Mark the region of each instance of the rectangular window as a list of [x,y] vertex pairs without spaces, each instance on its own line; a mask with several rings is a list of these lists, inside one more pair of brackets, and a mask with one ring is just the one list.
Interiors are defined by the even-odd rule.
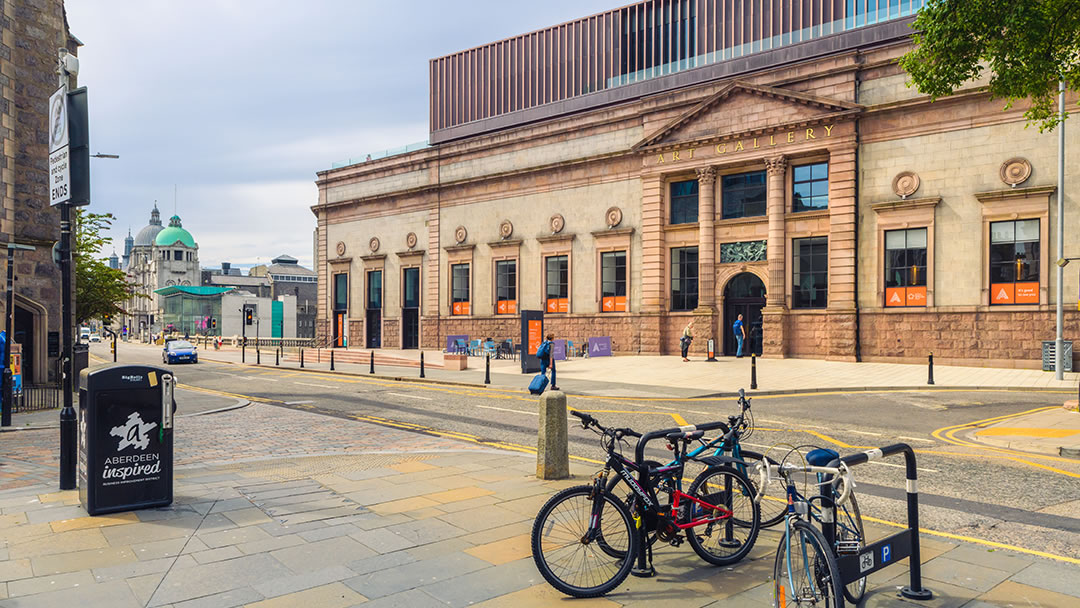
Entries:
[[990,304],[995,305],[1022,304],[1038,304],[1040,295],[1040,220],[1036,219],[995,222],[990,223]]
[[452,286],[451,291],[452,315],[466,315],[470,314],[470,279],[469,272],[470,266],[467,262],[463,264],[455,264],[451,266],[451,274]]
[[793,172],[793,212],[809,211],[819,209],[828,209],[828,163],[816,163],[818,164],[795,166]]
[[420,304],[420,269],[415,267],[410,267],[403,270],[404,287],[403,302],[403,308],[419,308]]
[[375,270],[367,272],[367,310],[382,309],[382,270]]
[[601,282],[602,312],[626,312],[626,251],[615,251],[613,252],[602,252],[601,257]]
[[927,254],[927,228],[885,231],[885,307],[900,307],[904,306],[921,307],[926,306]]
[[722,217],[725,219],[762,216],[766,215],[766,171],[756,171],[748,173],[722,176]]
[[828,246],[827,237],[810,237],[812,238],[793,239],[793,279],[792,302],[793,308],[825,308],[827,304],[827,280]]
[[182,261],[183,259],[183,253],[185,253],[181,250],[174,250],[174,255],[173,257],[174,261]]
[[672,275],[671,298],[671,310],[676,311],[693,310],[697,308],[698,300],[698,247],[672,248],[671,271]]
[[344,273],[334,275],[334,311],[347,311],[348,307],[348,275]]
[[696,223],[698,219],[698,183],[695,179],[690,181],[673,182],[670,186],[671,211],[670,224],[677,224]]
[[568,290],[569,284],[568,256],[564,255],[545,257],[546,307],[547,313],[564,313],[569,312]]
[[495,264],[496,286],[496,314],[517,314],[517,309],[516,295],[517,285],[516,260],[498,260]]

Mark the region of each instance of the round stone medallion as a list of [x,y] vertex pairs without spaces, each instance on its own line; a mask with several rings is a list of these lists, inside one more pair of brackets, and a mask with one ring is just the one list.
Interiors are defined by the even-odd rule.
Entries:
[[554,234],[560,233],[564,229],[565,225],[565,221],[564,217],[560,214],[554,214],[550,219],[550,224],[551,232]]
[[372,237],[369,241],[369,248],[373,253],[378,251],[380,247],[381,243],[377,237]]
[[1020,157],[1015,157],[1004,162],[1001,167],[999,173],[1001,180],[1006,184],[1014,187],[1026,181],[1030,176],[1032,172],[1032,168],[1029,161]]
[[905,198],[915,193],[918,189],[920,185],[920,179],[918,175],[911,171],[903,171],[895,176],[892,185],[894,192],[900,197]]
[[408,249],[412,249],[416,246],[417,242],[417,234],[411,232],[406,235],[406,244]]
[[339,257],[344,255],[346,251],[346,246],[344,242],[338,242],[335,248],[336,252]]
[[620,208],[616,206],[611,206],[606,213],[606,219],[607,225],[611,228],[613,228],[621,223],[622,219],[622,212]]
[[466,240],[467,236],[467,229],[463,226],[458,226],[455,230],[454,236],[457,243],[460,244]]
[[500,238],[505,239],[509,238],[513,233],[513,224],[508,220],[503,220],[499,226],[499,232]]

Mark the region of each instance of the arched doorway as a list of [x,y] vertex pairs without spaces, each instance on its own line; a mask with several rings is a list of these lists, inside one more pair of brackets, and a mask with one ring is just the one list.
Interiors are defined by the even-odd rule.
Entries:
[[766,289],[760,278],[748,271],[737,275],[728,282],[724,291],[724,355],[733,356],[737,353],[737,344],[732,328],[739,314],[743,314],[743,322],[746,329],[748,339],[744,346],[744,356],[751,353],[762,354],[762,316],[761,311],[766,302]]

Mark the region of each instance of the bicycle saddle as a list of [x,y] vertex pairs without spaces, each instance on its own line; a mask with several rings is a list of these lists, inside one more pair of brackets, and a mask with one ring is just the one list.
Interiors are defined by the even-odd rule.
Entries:
[[695,430],[697,431],[688,432],[678,431],[666,434],[666,439],[670,442],[681,440],[692,441],[701,438],[704,434],[705,431],[701,430]]
[[834,450],[825,448],[817,448],[810,451],[806,456],[806,460],[809,465],[822,467],[827,466],[834,460],[839,457],[838,452]]

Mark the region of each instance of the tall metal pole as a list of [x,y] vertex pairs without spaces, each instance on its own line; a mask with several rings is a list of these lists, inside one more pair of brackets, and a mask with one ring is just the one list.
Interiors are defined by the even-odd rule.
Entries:
[[[1058,155],[1059,159],[1058,168],[1057,206],[1057,260],[1064,259],[1064,193],[1065,179],[1064,175],[1065,165],[1065,83],[1062,79],[1059,83],[1059,115],[1060,121],[1057,126],[1058,134]],[[1064,379],[1063,303],[1063,296],[1064,267],[1056,264],[1056,329],[1055,352],[1055,378],[1060,381]]]
[[64,405],[60,415],[60,490],[76,489],[75,477],[77,460],[77,418],[73,405],[73,313],[72,308],[71,227],[71,205],[63,202],[60,206],[61,212],[61,244],[60,248],[62,287],[61,301],[62,313],[62,388]]
[[14,260],[14,248],[9,246],[7,250],[7,283],[5,327],[6,331],[6,341],[3,349],[2,396],[3,401],[0,416],[0,426],[7,427],[12,425],[11,417],[14,403],[14,389],[13,375],[10,365],[10,353],[13,340],[13,322]]

